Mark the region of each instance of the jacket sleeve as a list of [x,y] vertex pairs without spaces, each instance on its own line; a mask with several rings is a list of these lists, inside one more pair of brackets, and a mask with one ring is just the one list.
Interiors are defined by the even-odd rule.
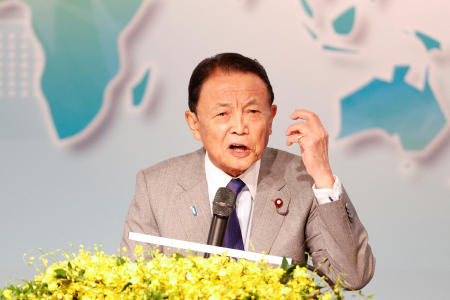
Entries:
[[124,255],[123,250],[124,246],[127,249],[125,255],[129,256],[132,260],[134,257],[134,250],[137,245],[148,247],[149,245],[131,240],[128,238],[129,232],[134,232],[147,234],[151,235],[160,236],[157,223],[152,210],[150,200],[150,193],[148,189],[145,174],[142,170],[137,175],[135,191],[135,195],[129,208],[128,214],[126,218],[121,244],[121,253]]
[[374,274],[375,264],[375,260],[368,242],[368,235],[364,227],[360,221],[354,207],[344,189],[340,200],[325,204],[319,205],[315,199],[312,206],[305,230],[307,248],[312,258],[313,263],[315,267],[320,273],[325,275],[335,283],[340,277],[344,280],[344,284],[347,289],[360,289],[368,283]]

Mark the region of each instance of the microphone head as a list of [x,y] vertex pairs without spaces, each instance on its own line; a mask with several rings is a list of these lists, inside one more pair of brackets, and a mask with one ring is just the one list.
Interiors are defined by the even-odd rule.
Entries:
[[214,215],[218,215],[224,217],[229,217],[233,211],[235,199],[235,195],[234,191],[228,188],[222,187],[221,186],[216,193],[213,203],[213,213]]

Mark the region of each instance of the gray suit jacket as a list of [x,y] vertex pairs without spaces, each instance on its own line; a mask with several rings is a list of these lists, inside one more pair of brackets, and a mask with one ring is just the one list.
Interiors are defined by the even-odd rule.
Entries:
[[[289,257],[298,262],[305,261],[305,251],[309,252],[316,267],[334,281],[339,274],[343,276],[348,287],[355,289],[362,288],[370,280],[374,273],[375,261],[368,243],[368,237],[345,190],[340,200],[319,206],[312,190],[313,181],[306,171],[300,157],[286,152],[266,147],[262,157],[254,209],[250,240],[255,252],[266,252],[273,255]],[[121,246],[128,249],[130,254],[138,243],[128,239],[128,232],[136,232],[201,243],[206,243],[212,217],[205,174],[204,161],[205,150],[201,149],[195,152],[167,160],[138,173],[135,194],[126,219]],[[283,206],[277,209],[273,201],[278,198],[283,199]],[[191,206],[197,207],[198,215],[194,216]]]

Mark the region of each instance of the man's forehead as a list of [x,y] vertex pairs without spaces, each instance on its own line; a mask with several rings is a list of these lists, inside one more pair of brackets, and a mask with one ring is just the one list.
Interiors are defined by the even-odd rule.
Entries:
[[200,97],[213,94],[217,97],[222,97],[224,98],[231,97],[255,95],[255,97],[268,96],[268,90],[264,82],[256,74],[250,73],[242,73],[238,72],[230,73],[225,73],[216,73],[210,76],[204,83],[200,93]]
[[[217,107],[229,107],[234,105],[234,102],[238,101],[236,100],[234,101],[230,100],[228,101],[220,101],[215,103],[214,106]],[[242,106],[246,106],[253,105],[261,104],[261,100],[260,102],[258,99],[252,98],[248,100],[243,102],[242,105]]]
[[256,74],[251,72],[245,72],[229,70],[223,70],[219,68],[214,71],[206,78],[205,83],[209,81],[209,82],[213,81],[216,82],[220,81],[225,82],[230,82],[234,80],[232,79],[239,78],[246,78],[250,79],[251,77],[251,81],[257,83],[262,83],[265,85],[264,81]]

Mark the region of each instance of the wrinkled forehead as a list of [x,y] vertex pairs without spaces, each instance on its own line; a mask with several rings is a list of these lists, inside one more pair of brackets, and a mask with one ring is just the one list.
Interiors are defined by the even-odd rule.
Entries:
[[246,72],[216,68],[207,78],[203,83],[199,95],[199,103],[202,98],[226,98],[245,97],[264,98],[270,106],[270,100],[269,91],[264,81],[256,74],[252,72]]

